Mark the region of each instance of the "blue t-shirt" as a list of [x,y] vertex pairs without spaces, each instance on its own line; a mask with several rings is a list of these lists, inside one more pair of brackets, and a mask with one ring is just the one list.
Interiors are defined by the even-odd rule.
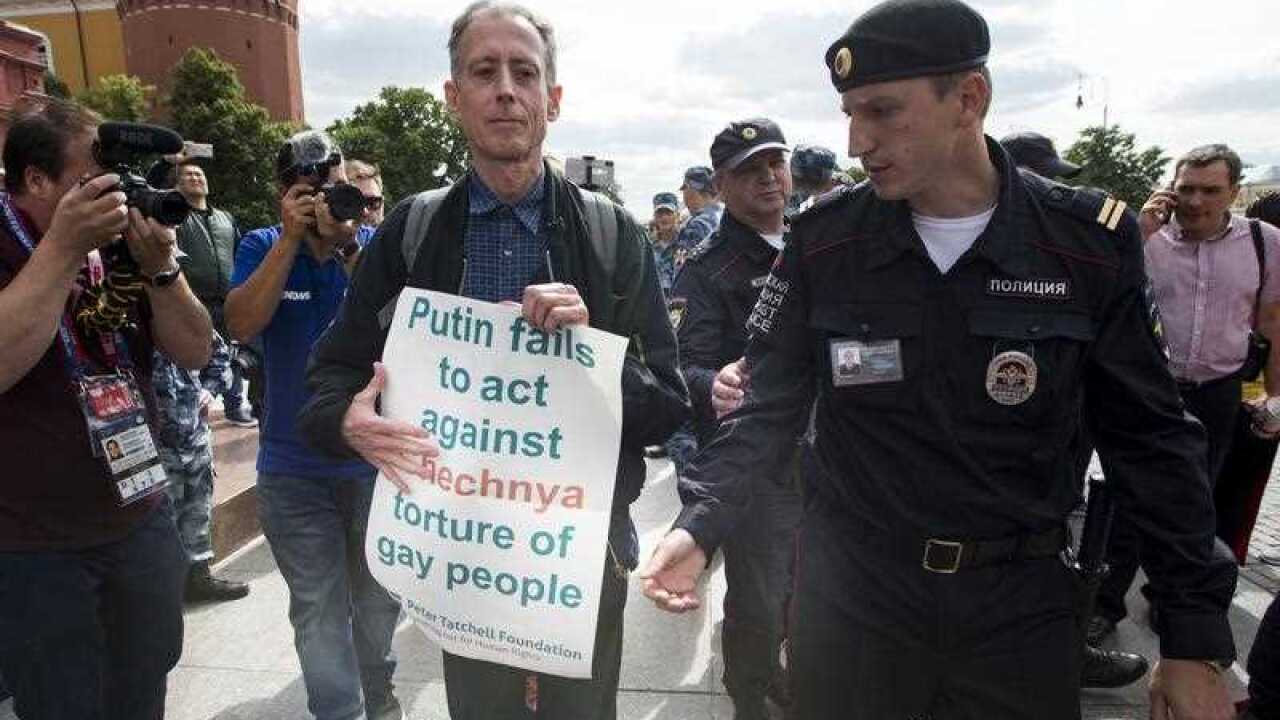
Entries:
[[[266,413],[262,424],[257,469],[260,473],[310,477],[341,478],[370,476],[376,471],[364,461],[335,461],[307,445],[297,434],[296,415],[309,397],[304,380],[305,367],[313,345],[335,316],[348,284],[348,277],[335,257],[318,262],[303,242],[291,268],[277,309],[262,333],[266,379]],[[253,230],[242,237],[236,253],[231,288],[239,287],[254,273],[281,235],[281,226]],[[363,247],[373,235],[373,228],[361,226],[356,239]]]

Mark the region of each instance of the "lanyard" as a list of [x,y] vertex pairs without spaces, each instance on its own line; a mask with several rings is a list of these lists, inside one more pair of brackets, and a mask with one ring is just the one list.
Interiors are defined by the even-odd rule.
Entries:
[[[87,356],[77,343],[73,324],[69,313],[64,312],[59,323],[58,334],[70,370],[77,381],[89,374]],[[0,193],[0,218],[11,237],[15,238],[29,256],[35,251],[35,244],[13,206],[9,194]],[[110,337],[102,336],[102,345],[109,355],[114,356],[120,367],[129,368],[133,366],[125,338],[119,332],[113,332]]]

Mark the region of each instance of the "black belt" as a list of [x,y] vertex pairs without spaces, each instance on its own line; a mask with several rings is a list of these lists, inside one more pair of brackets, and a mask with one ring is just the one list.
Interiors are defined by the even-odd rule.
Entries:
[[871,542],[880,545],[889,544],[888,551],[909,561],[919,561],[924,569],[938,574],[952,574],[961,570],[1054,556],[1061,552],[1067,545],[1067,533],[1065,527],[1057,527],[1044,532],[989,539],[965,540],[934,538],[904,538],[874,533]]
[[1229,383],[1234,381],[1238,382],[1242,380],[1237,372],[1228,375],[1210,380],[1200,382],[1185,380],[1176,380],[1177,385],[1180,392],[1204,390]]

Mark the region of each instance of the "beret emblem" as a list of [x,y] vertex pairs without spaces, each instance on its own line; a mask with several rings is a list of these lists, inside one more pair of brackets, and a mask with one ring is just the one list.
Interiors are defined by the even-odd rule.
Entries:
[[842,79],[846,79],[852,71],[853,65],[853,59],[851,51],[848,47],[841,47],[835,56],[833,63],[833,68],[838,78]]

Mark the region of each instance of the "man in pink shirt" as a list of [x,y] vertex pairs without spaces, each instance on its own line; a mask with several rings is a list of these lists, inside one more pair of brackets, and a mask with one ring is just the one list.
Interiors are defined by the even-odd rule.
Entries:
[[[1168,348],[1170,368],[1178,384],[1187,411],[1203,423],[1208,440],[1207,467],[1211,483],[1221,471],[1234,431],[1241,400],[1242,367],[1247,359],[1251,331],[1275,340],[1265,363],[1267,396],[1280,394],[1280,228],[1232,214],[1229,210],[1238,193],[1242,167],[1240,156],[1223,144],[1212,144],[1193,149],[1177,161],[1172,188],[1155,192],[1141,209],[1138,226],[1144,239],[1147,270]],[[1136,529],[1117,515],[1109,549],[1112,572],[1100,591],[1096,615],[1090,625],[1090,638],[1094,641],[1110,633],[1125,615],[1124,596],[1138,566],[1139,552]]]

